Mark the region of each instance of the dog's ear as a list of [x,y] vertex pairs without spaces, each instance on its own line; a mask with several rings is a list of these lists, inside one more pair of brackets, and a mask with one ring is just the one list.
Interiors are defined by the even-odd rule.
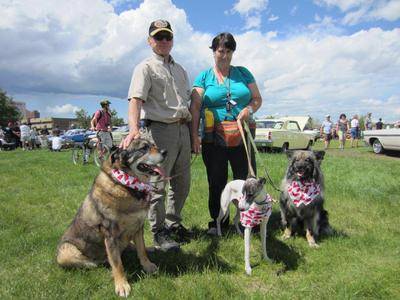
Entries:
[[266,181],[266,178],[261,177],[260,179],[259,177],[259,183],[263,185],[265,185]]
[[114,164],[117,159],[118,159],[120,154],[121,154],[122,149],[119,148],[115,146],[114,145],[111,149],[111,155],[110,153],[111,160],[111,164]]
[[294,151],[292,150],[287,150],[286,153],[288,159],[291,160],[294,154]]
[[315,156],[318,161],[322,161],[324,159],[325,151],[321,150],[323,151],[313,151]]

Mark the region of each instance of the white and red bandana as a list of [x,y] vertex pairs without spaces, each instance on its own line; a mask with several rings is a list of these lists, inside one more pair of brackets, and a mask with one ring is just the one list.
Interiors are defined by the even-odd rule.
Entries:
[[288,191],[289,197],[290,197],[296,207],[299,207],[301,204],[308,205],[313,202],[313,201],[316,197],[320,195],[321,192],[320,185],[315,182],[315,180],[313,180],[309,182],[297,181],[293,181],[290,186],[289,184]]
[[[271,197],[268,193],[265,200],[263,201],[265,204],[260,205],[254,202],[252,204],[248,210],[242,211],[240,213],[240,221],[242,225],[242,226],[247,227],[253,228],[254,227],[261,223],[262,221],[270,216],[272,209],[272,199]],[[245,201],[243,197],[238,201]]]
[[112,171],[112,175],[119,183],[132,189],[141,192],[149,193],[153,190],[152,186],[142,182],[140,182],[138,178],[131,176],[123,171],[117,169],[113,169]]

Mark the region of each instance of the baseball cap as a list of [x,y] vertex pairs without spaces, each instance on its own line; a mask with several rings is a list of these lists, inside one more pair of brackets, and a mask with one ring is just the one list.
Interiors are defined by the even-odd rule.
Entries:
[[106,98],[104,101],[103,99],[100,103],[101,106],[108,105],[112,103],[108,100]]
[[331,116],[328,114],[324,116],[327,118]]
[[166,31],[172,34],[173,34],[170,23],[169,22],[165,20],[160,19],[152,22],[149,28],[149,36],[153,37],[156,34],[161,31]]

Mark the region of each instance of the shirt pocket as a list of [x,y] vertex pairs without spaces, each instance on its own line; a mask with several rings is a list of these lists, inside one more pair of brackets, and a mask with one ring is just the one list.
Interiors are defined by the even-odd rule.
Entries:
[[153,73],[151,76],[152,86],[153,92],[157,98],[160,97],[161,97],[164,99],[168,98],[167,97],[167,86],[168,80],[167,76],[160,74]]

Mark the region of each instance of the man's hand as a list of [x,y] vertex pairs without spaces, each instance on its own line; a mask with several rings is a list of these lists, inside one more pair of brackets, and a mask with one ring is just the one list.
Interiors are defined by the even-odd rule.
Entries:
[[119,147],[123,149],[127,149],[130,144],[134,139],[138,139],[140,136],[140,135],[139,131],[130,131],[128,135],[122,140],[119,146]]
[[198,136],[194,136],[196,137],[192,137],[192,152],[196,154],[199,154],[200,152],[200,140]]

